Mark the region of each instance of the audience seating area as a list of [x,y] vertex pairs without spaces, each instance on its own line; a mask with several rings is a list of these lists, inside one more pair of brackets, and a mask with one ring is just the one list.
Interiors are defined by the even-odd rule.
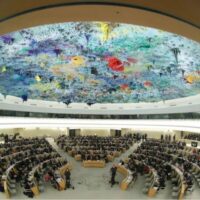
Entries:
[[87,136],[78,136],[72,137],[63,135],[57,138],[57,143],[60,148],[66,151],[69,155],[74,157],[76,161],[83,161],[83,166],[86,167],[103,167],[105,166],[105,162],[112,161],[114,160],[114,158],[119,156],[133,145],[133,136],[130,134],[125,136],[115,137],[109,136],[109,137]]
[[[58,137],[55,141],[60,148],[78,161],[82,161],[82,166],[88,168],[104,168],[107,162],[111,162],[129,149],[136,142],[137,148],[124,159],[114,166],[117,172],[123,176],[122,180],[119,184],[121,190],[125,190],[130,189],[130,185],[135,183],[139,175],[144,177],[145,183],[142,189],[143,193],[149,197],[153,197],[161,190],[165,188],[167,181],[171,186],[171,197],[180,200],[184,199],[185,196],[193,192],[195,186],[200,187],[200,149],[193,147],[186,146],[185,141],[176,141],[175,137],[163,137],[163,134],[160,139],[147,139],[148,136],[140,137],[140,134],[127,134],[127,135],[116,137],[110,136],[106,137],[92,136],[77,136],[71,137],[63,135]],[[5,193],[7,198],[15,197],[18,191],[20,185],[23,189],[23,194],[31,198],[36,196],[45,191],[45,183],[49,182],[55,190],[62,191],[69,187],[73,188],[66,174],[67,171],[72,169],[71,165],[55,150],[45,138],[41,137],[29,138],[15,137],[7,138],[4,143],[0,144],[0,191]]]
[[185,194],[192,192],[194,188],[194,180],[200,188],[200,149],[185,146],[187,145],[183,142],[177,142],[175,141],[171,142],[168,140],[149,139],[143,142],[139,146],[128,158],[123,164],[126,169],[131,171],[136,177],[138,172],[142,175],[145,175],[145,181],[146,179],[145,187],[143,190],[144,193],[148,194],[148,196],[153,197],[156,193],[158,191],[165,188],[165,184],[167,180],[171,180],[172,186],[172,198],[183,199]]
[[17,189],[19,185],[23,188],[23,192],[25,196],[31,197],[35,196],[44,191],[44,183],[50,181],[52,186],[57,190],[61,190],[65,189],[65,179],[64,174],[66,169],[70,167],[66,160],[63,159],[51,146],[46,140],[45,138],[31,138],[27,139],[19,137],[21,138],[9,140],[5,140],[5,143],[0,145],[0,164],[0,186],[1,192],[5,192],[6,197],[9,198],[13,196],[17,193]]

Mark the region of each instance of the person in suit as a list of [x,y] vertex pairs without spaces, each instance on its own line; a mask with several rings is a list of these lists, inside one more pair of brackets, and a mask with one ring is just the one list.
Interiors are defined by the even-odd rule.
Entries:
[[114,184],[119,183],[115,181],[115,179],[117,168],[115,165],[113,165],[110,170],[111,172],[111,178],[110,182],[111,184],[111,188]]
[[0,192],[4,192],[4,187],[2,182],[0,182]]
[[67,168],[64,175],[65,175],[66,185],[65,190],[68,186],[68,188],[72,188],[74,190],[75,189],[73,185],[72,187],[71,180],[71,173],[69,169]]
[[24,193],[23,191],[24,195],[25,195],[29,197],[29,198],[33,198],[34,196],[34,195],[32,191],[28,182],[25,182],[24,189]]

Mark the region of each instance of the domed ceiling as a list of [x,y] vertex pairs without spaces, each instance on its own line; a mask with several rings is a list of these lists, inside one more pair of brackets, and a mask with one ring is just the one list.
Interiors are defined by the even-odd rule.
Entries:
[[85,103],[124,103],[147,102],[157,102],[163,100],[173,99],[195,95],[200,93],[200,44],[178,35],[151,28],[127,24],[102,22],[69,22],[67,23],[45,25],[18,31],[0,37],[0,93],[20,97],[25,101],[28,99],[36,99],[63,102],[68,104],[72,102]]

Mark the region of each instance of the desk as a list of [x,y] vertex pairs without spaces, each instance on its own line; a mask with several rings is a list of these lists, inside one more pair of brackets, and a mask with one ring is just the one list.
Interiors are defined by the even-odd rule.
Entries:
[[58,184],[59,184],[59,190],[61,191],[65,189],[66,184],[66,180],[64,179],[63,178],[64,175],[66,170],[68,169],[71,170],[72,168],[73,167],[69,164],[66,164],[64,165],[58,169],[58,171],[61,176],[61,178]]
[[72,155],[72,150],[70,150],[68,151],[67,152],[71,157]]
[[123,148],[122,151],[122,153],[125,153],[126,152],[126,148]]
[[73,167],[69,164],[65,164],[65,165],[61,167],[58,169],[61,175],[65,175],[64,174],[66,170],[67,169],[71,170],[72,168]]
[[[66,170],[67,169],[71,169],[71,166],[68,164],[66,164],[61,167],[57,169],[57,174],[58,174],[60,178],[58,180],[59,190],[63,190],[65,189],[65,185],[66,183],[64,179],[62,177],[64,174]],[[40,163],[40,164],[33,168],[33,170],[29,173],[32,174],[29,179],[30,182],[31,180],[34,184],[34,185],[31,189],[34,194],[35,195],[39,195],[40,191],[39,190],[38,184],[35,180],[34,174],[38,169],[41,165],[42,163]],[[43,163],[47,163],[52,159],[45,161]],[[58,160],[63,158],[58,158],[56,159],[55,157],[55,160],[60,161]]]
[[39,196],[40,191],[39,193],[39,189],[37,185],[35,187],[34,185],[31,189],[31,190],[33,193],[33,194],[37,196],[38,194]]
[[186,188],[186,184],[184,182],[184,178],[183,174],[180,169],[173,165],[171,165],[171,166],[180,178],[181,182],[181,186],[178,197],[178,200],[182,200],[183,199]]
[[[158,190],[158,187],[159,177],[156,170],[152,167],[151,167],[144,162],[144,164],[148,166],[150,171],[149,170],[150,175],[150,179],[151,179],[150,183],[152,183],[148,186],[147,187],[147,193],[149,197],[154,197],[156,194]],[[140,153],[142,154],[136,154],[135,152],[135,155],[142,155],[145,157],[143,158],[148,157],[152,158],[151,157],[155,159],[159,160],[161,159],[155,158],[153,157],[148,155],[148,156],[144,154]],[[138,163],[142,162],[136,159],[134,160],[137,161]]]
[[119,157],[121,153],[121,152],[116,151],[114,153],[113,151],[113,155],[116,157]]
[[151,172],[153,176],[153,182],[148,191],[148,196],[150,197],[154,197],[156,194],[158,189],[159,188],[155,186],[155,183],[160,182],[158,181],[159,179],[157,172],[154,168],[150,168]]
[[11,196],[11,195],[8,188],[7,181],[4,181],[3,183],[5,195],[6,195],[6,198],[10,198]]
[[64,190],[66,185],[66,181],[64,179],[60,179],[60,181],[58,183],[59,187],[59,191],[60,191]]
[[129,185],[133,179],[133,177],[131,171],[124,166],[122,165],[117,165],[117,172],[118,172],[123,175],[125,176],[125,177],[121,183],[120,182],[120,186],[121,190],[127,190],[127,189]]
[[107,155],[107,157],[108,161],[112,162],[114,160],[114,156],[110,155]]
[[87,160],[83,161],[83,167],[90,167],[101,168],[105,167],[105,161],[101,160],[94,161],[92,160]]
[[77,161],[81,161],[82,159],[80,154],[76,154],[78,155],[75,155],[75,160]]
[[3,184],[6,197],[6,198],[10,198],[11,197],[11,193],[9,187],[8,183],[9,185],[9,179],[8,178],[11,171],[15,166],[15,164],[11,165],[6,171],[6,174],[4,178],[2,176],[2,179],[4,179]]

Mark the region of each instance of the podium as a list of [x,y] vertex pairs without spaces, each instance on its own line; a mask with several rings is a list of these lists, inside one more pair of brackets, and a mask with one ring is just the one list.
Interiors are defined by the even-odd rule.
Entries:
[[78,153],[75,157],[76,162],[77,161],[81,161],[81,155],[79,154]]

